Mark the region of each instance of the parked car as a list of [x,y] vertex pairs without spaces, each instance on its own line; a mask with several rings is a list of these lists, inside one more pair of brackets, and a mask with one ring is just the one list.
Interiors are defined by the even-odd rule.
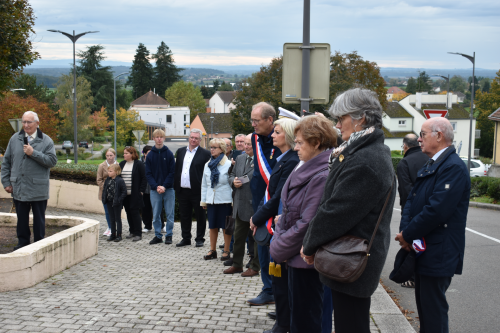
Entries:
[[70,141],[64,141],[62,147],[62,149],[72,149],[73,147],[73,143]]
[[88,148],[88,142],[86,141],[80,141],[79,143],[79,147],[83,147]]
[[[487,170],[486,165],[481,162],[480,160],[476,159],[471,159],[471,163],[470,174],[471,177],[480,177],[487,176]],[[466,166],[468,162],[468,157],[461,157],[461,159],[465,162]]]

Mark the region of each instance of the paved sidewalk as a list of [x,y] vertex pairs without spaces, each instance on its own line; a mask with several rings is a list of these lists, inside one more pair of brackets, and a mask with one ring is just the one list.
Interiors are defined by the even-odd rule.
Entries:
[[[126,240],[118,243],[105,241],[106,237],[100,235],[99,254],[31,288],[0,294],[0,332],[115,332],[261,332],[272,327],[273,323],[265,314],[274,310],[274,305],[254,307],[247,305],[246,300],[254,297],[261,291],[261,277],[243,278],[239,275],[222,275],[224,267],[220,260],[203,261],[202,257],[209,250],[208,229],[204,248],[191,246],[176,248],[174,244],[180,241],[180,225],[175,223],[173,245],[148,245],[153,233],[143,234],[143,241],[133,242]],[[372,299],[372,317],[371,332],[385,332],[409,333],[414,331],[383,288],[379,287]],[[59,210],[48,208],[46,215],[83,216],[101,221],[101,234],[107,228],[104,215]],[[128,224],[124,221],[124,235],[128,235]]]

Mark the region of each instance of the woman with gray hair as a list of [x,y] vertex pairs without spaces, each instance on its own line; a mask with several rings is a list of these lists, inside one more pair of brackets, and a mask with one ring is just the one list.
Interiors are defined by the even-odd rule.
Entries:
[[320,274],[320,281],[332,290],[335,333],[370,333],[370,311],[371,296],[377,288],[388,251],[390,239],[390,223],[392,215],[395,193],[395,177],[389,148],[384,143],[384,134],[382,130],[382,108],[375,93],[369,90],[357,88],[346,91],[336,98],[328,113],[338,120],[336,126],[340,131],[344,142],[337,148],[333,149],[329,159],[329,173],[318,209],[310,223],[304,239],[301,256],[306,263],[312,264],[317,250],[322,246],[345,235],[350,235],[370,240],[389,193],[389,200],[374,238],[365,270],[358,279],[350,283],[341,283]]

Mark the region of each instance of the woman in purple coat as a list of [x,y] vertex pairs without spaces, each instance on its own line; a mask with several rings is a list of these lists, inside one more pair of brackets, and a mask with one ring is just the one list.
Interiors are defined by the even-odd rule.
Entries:
[[328,173],[328,163],[331,147],[337,147],[337,133],[333,127],[333,123],[322,116],[308,116],[299,121],[295,129],[295,149],[298,153],[300,162],[288,178],[283,188],[281,198],[283,206],[283,214],[277,217],[276,229],[270,248],[271,255],[276,264],[287,265],[288,269],[289,301],[291,312],[290,328],[292,333],[306,332],[315,333],[321,333],[322,312],[323,304],[323,285],[319,279],[319,275],[312,265],[306,264],[300,256],[302,242],[307,230],[309,222],[314,216],[319,205]]

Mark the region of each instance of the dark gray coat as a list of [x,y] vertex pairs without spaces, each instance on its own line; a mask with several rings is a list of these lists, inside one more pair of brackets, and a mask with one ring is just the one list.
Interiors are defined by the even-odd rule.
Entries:
[[254,166],[253,162],[249,165],[246,164],[248,154],[241,154],[236,158],[236,162],[233,169],[229,175],[229,182],[233,190],[234,197],[233,200],[233,219],[238,215],[242,221],[249,222],[254,212],[252,205],[252,195],[250,187],[250,182],[243,184],[240,188],[236,188],[233,184],[235,177],[240,177],[247,175],[251,181],[253,176]]
[[390,188],[393,182],[393,190],[372,246],[366,269],[358,280],[349,284],[339,283],[320,275],[321,281],[332,289],[355,297],[366,298],[371,296],[377,288],[379,280],[386,258],[391,240],[390,225],[393,209],[396,188],[394,171],[389,148],[384,145],[384,135],[382,130],[376,128],[375,131],[355,141],[342,152],[343,160],[337,159],[333,164],[327,179],[320,205],[314,218],[310,222],[303,243],[305,255],[313,255],[320,246],[345,235],[352,235],[370,240]]

